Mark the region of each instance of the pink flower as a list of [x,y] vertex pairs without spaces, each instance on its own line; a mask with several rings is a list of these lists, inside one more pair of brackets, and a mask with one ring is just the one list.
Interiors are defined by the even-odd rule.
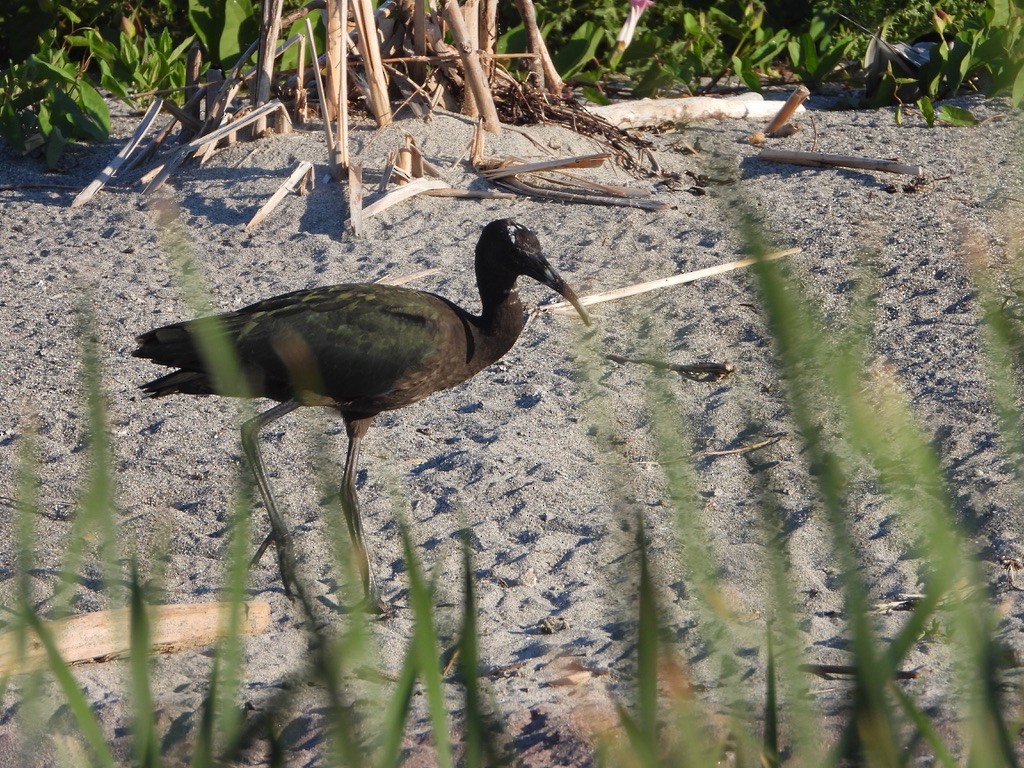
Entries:
[[630,8],[628,17],[618,35],[616,44],[617,50],[621,52],[630,44],[640,18],[644,10],[653,4],[653,0],[630,0]]

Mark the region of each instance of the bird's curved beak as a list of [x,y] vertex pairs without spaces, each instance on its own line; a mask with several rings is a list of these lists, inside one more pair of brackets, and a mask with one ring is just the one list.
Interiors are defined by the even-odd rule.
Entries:
[[541,282],[554,290],[562,296],[575,308],[585,325],[591,325],[590,317],[584,309],[582,304],[574,291],[554,269],[550,265],[546,265]]

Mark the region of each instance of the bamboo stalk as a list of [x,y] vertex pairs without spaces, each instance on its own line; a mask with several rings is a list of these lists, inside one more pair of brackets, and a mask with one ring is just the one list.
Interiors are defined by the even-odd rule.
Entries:
[[363,189],[361,175],[361,166],[354,164],[350,164],[348,170],[349,182],[348,186],[349,224],[355,236],[361,236],[363,231],[362,206]]
[[491,133],[500,133],[501,126],[489,87],[485,77],[478,53],[469,40],[468,33],[456,0],[443,0],[443,15],[450,28],[463,64],[465,77],[481,114],[484,128]]
[[430,190],[446,188],[450,186],[442,180],[430,178],[415,179],[404,185],[395,189],[362,208],[361,214],[364,219],[380,213],[385,210],[410,198]]
[[818,167],[845,167],[910,175],[919,177],[924,175],[923,166],[906,164],[890,160],[793,150],[764,149],[758,155],[759,159],[776,162]]
[[509,176],[525,173],[566,168],[591,168],[600,167],[607,158],[611,157],[610,153],[598,153],[589,155],[577,156],[567,158],[499,166],[491,168],[477,169],[480,174],[491,180],[495,180]]
[[[587,306],[633,296],[668,287],[689,283],[704,278],[749,266],[759,261],[771,261],[801,252],[802,248],[791,248],[765,255],[759,259],[755,258],[748,258],[650,281],[610,291],[579,297],[580,305]],[[540,310],[554,312],[560,314],[572,314],[577,312],[569,302],[560,302],[539,307]]]
[[[349,136],[348,125],[349,121],[348,98],[348,51],[350,44],[349,36],[345,35],[342,39],[341,54],[341,66],[339,90],[339,103],[340,109],[338,131],[338,148],[340,152],[339,163],[342,169],[347,169],[350,163],[349,150]],[[350,0],[343,0],[342,4],[344,9],[342,16],[347,22],[350,5]]]
[[418,85],[424,85],[426,81],[426,68],[420,61],[421,57],[425,57],[427,51],[426,40],[426,13],[428,0],[413,0],[413,51],[416,60],[410,70],[412,78]]

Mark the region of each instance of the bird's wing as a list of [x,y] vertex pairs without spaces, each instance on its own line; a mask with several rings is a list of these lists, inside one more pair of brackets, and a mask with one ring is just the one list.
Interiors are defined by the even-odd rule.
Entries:
[[275,397],[320,395],[342,404],[386,395],[410,376],[416,376],[441,349],[445,316],[453,309],[440,298],[421,292],[390,286],[345,285],[300,292],[266,300],[224,318],[243,367],[253,387]]

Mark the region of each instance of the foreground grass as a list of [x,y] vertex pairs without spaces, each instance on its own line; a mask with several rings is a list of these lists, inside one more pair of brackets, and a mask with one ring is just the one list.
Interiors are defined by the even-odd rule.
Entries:
[[[792,418],[817,488],[817,502],[842,579],[844,629],[850,641],[852,689],[837,741],[824,744],[822,716],[802,665],[807,661],[777,498],[763,488],[757,523],[777,546],[769,547],[762,579],[771,586],[765,621],[739,621],[724,605],[691,463],[665,462],[665,488],[677,528],[680,568],[698,607],[698,632],[718,672],[718,715],[687,683],[686,661],[664,632],[642,516],[635,520],[638,558],[624,561],[622,583],[635,585],[632,680],[622,687],[616,726],[595,738],[595,759],[605,765],[713,765],[730,758],[738,765],[902,766],[914,755],[928,755],[936,765],[1015,766],[1019,715],[1002,702],[992,601],[956,515],[941,462],[892,379],[867,366],[871,306],[867,297],[853,310],[854,324],[838,335],[801,296],[796,285],[777,263],[760,263],[754,270],[762,304],[774,341]],[[355,695],[379,656],[368,619],[356,612],[339,618],[340,633],[321,627],[310,604],[299,600],[309,634],[309,668],[305,673],[324,694],[320,715],[328,725],[324,762],[344,766],[399,765],[416,691],[421,689],[438,765],[516,764],[514,749],[502,731],[502,715],[479,684],[480,635],[470,547],[463,543],[462,609],[454,649],[442,649],[432,583],[404,526],[402,535],[414,628],[401,655],[400,673],[373,696]],[[168,764],[153,714],[148,609],[155,588],[141,586],[134,563],[120,545],[102,376],[88,316],[83,312],[84,387],[89,408],[89,469],[52,608],[66,614],[77,575],[88,561],[102,574],[109,605],[130,607],[130,652],[125,672],[134,709],[131,763],[146,767]],[[73,726],[63,752],[68,765],[84,754],[94,766],[125,762],[105,740],[102,725],[71,671],[62,661],[32,595],[33,529],[40,512],[34,438],[30,424],[24,431],[17,496],[16,603],[10,607],[9,630],[24,640],[36,635],[47,651],[46,671],[0,679],[4,708],[15,707],[24,738],[43,737],[40,716],[44,691],[55,688]],[[234,608],[214,652],[204,705],[187,758],[196,766],[229,764],[258,739],[264,739],[270,764],[286,764],[276,714],[290,712],[297,693],[287,686],[256,715],[244,715],[238,704],[245,673],[239,623],[247,584],[252,499],[245,479],[240,477],[226,551],[224,597]],[[867,476],[877,484],[918,540],[924,589],[903,627],[891,638],[878,633],[848,515],[850,480]],[[1024,353],[1024,327],[990,286],[979,287],[990,333],[994,394],[1010,450],[1019,450],[1024,429],[1015,402],[1015,366]],[[920,639],[931,631],[930,642],[944,644],[956,661],[947,691],[963,704],[956,722],[937,721],[897,674]],[[690,455],[673,389],[655,372],[645,392],[655,441],[664,456]],[[740,643],[757,646],[767,662],[761,690],[737,676],[734,650]],[[339,534],[335,545],[337,573],[350,573],[345,536]],[[580,345],[584,386],[592,351],[585,339]],[[747,225],[750,252],[763,252],[761,237]],[[597,404],[588,416],[608,428],[612,421]],[[199,306],[202,286],[190,285],[187,291]],[[184,244],[171,241],[170,251],[187,255]],[[935,624],[957,628],[945,634],[932,633]],[[452,689],[461,705],[450,711]]]

